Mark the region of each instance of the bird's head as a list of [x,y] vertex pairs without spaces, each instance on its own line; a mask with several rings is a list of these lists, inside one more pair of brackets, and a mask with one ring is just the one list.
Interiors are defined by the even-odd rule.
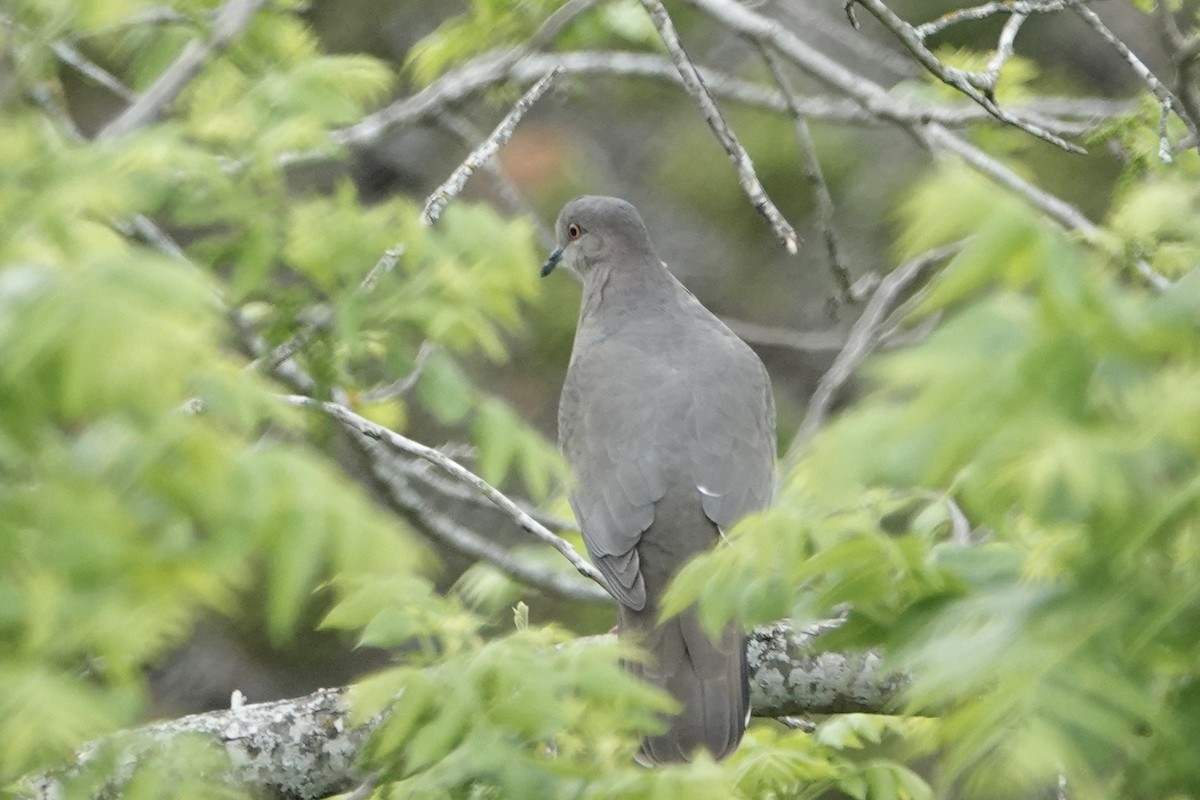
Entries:
[[552,252],[542,268],[541,275],[546,276],[560,264],[585,279],[598,265],[650,263],[657,263],[647,230],[634,206],[618,198],[598,196],[582,196],[571,201],[562,209],[556,222],[556,237],[558,245]]

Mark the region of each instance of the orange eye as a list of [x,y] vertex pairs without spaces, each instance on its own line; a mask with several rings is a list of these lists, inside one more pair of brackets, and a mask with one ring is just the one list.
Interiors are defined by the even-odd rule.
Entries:
[[567,232],[570,239],[575,240],[581,236],[583,230],[576,224],[572,223],[567,227]]

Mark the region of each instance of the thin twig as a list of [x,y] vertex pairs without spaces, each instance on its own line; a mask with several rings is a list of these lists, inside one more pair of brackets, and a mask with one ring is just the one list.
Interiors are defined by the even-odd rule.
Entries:
[[[249,370],[264,368],[268,371],[273,371],[302,351],[314,340],[319,333],[330,328],[334,320],[333,311],[326,306],[317,305],[305,310],[302,315],[300,330],[270,350],[269,354],[254,360],[245,367]],[[387,249],[368,272],[355,291],[360,295],[367,295],[374,290],[383,274],[392,271],[404,254],[406,248],[402,243]]]
[[[498,197],[511,213],[521,216],[529,220],[540,245],[547,251],[552,250],[557,244],[552,230],[541,218],[536,209],[529,203],[520,190],[507,176],[493,158],[483,162],[482,168],[492,180]],[[435,115],[438,122],[470,148],[476,148],[486,137],[466,117],[448,110],[443,110]]]
[[1200,100],[1197,96],[1197,89],[1192,76],[1200,53],[1200,35],[1196,34],[1185,37],[1178,25],[1168,2],[1159,0],[1154,7],[1164,47],[1170,54],[1176,70],[1175,77],[1176,92],[1191,119],[1200,121]]
[[1185,124],[1194,136],[1198,133],[1198,122],[1189,115],[1183,103],[1175,95],[1107,26],[1097,14],[1078,0],[1070,0],[1071,7],[1090,27],[1115,49],[1118,53],[1130,66],[1138,77],[1149,87],[1164,107],[1170,107]]
[[848,304],[853,301],[850,275],[840,257],[838,240],[833,222],[834,205],[806,119],[795,101],[795,95],[778,59],[772,50],[756,40],[755,45],[782,93],[794,122],[796,137],[801,149],[806,177],[811,185],[817,201],[821,229],[829,265],[837,288],[836,297],[839,303]]
[[523,529],[552,546],[564,556],[580,574],[593,580],[607,591],[606,581],[599,571],[583,559],[570,543],[545,528],[505,495],[478,476],[441,452],[407,438],[356,414],[344,406],[329,402],[321,402],[305,396],[291,395],[283,398],[286,402],[299,407],[320,410],[365,436],[385,443],[402,452],[425,459],[471,487],[490,500],[512,517]]
[[[765,42],[811,76],[857,102],[867,112],[901,127],[930,148],[953,153],[974,169],[1010,191],[1024,198],[1063,226],[1078,231],[1089,245],[1104,249],[1104,239],[1098,227],[1077,209],[1059,198],[1032,185],[1002,163],[937,122],[917,120],[899,111],[893,99],[884,88],[808,46],[790,31],[768,18],[733,0],[689,0],[716,20],[740,35]],[[1139,258],[1133,266],[1156,288],[1163,289],[1171,283]]]
[[986,93],[994,97],[1002,68],[1009,58],[1013,55],[1016,35],[1023,23],[1028,19],[1028,15],[1018,13],[1011,15],[1004,25],[999,36],[995,53],[986,65],[983,77],[983,88]]
[[431,227],[437,222],[450,200],[462,190],[469,178],[505,144],[509,141],[520,121],[528,111],[548,90],[553,81],[561,74],[562,69],[554,69],[531,87],[518,101],[487,138],[469,154],[444,183],[435,190],[426,201],[421,216],[422,223]]
[[980,76],[945,65],[924,43],[923,39],[916,34],[916,29],[896,14],[880,0],[846,0],[847,9],[859,4],[866,9],[897,37],[900,41],[926,69],[946,84],[952,86],[977,103],[997,119],[1027,132],[1034,136],[1073,153],[1086,153],[1084,149],[1058,136],[1034,122],[1020,118],[998,106],[988,92],[979,87],[984,80]]
[[368,272],[359,285],[358,291],[364,295],[373,292],[383,274],[392,272],[405,253],[406,247],[402,242],[387,249]]
[[190,40],[176,59],[145,92],[100,131],[96,138],[101,140],[119,137],[155,121],[198,73],[209,59],[223,52],[249,23],[253,16],[269,0],[227,0],[217,12],[210,38],[205,42]]
[[114,75],[86,57],[74,46],[65,42],[59,41],[51,43],[51,48],[57,58],[91,80],[115,94],[127,103],[134,103],[137,96]]
[[1015,14],[1028,15],[1061,11],[1067,7],[1069,0],[1031,0],[1025,2],[1019,0],[1000,0],[996,2],[990,2],[974,7],[959,9],[949,12],[933,20],[914,27],[914,33],[923,40],[961,22],[977,20],[997,14]]
[[649,15],[678,70],[686,90],[694,98],[711,129],[733,163],[743,189],[754,208],[765,217],[789,254],[797,254],[799,238],[794,229],[770,199],[755,173],[752,160],[727,123],[697,69],[684,49],[669,15],[659,0],[639,0]]
[[824,422],[839,390],[873,350],[878,342],[881,326],[897,297],[927,268],[950,257],[961,248],[961,244],[952,244],[926,252],[904,263],[884,277],[859,318],[851,329],[846,343],[827,372],[820,379],[796,434],[784,457],[784,475],[796,463],[804,448]]
[[[495,510],[495,506],[490,501],[459,482],[446,475],[429,463],[421,459],[411,459],[401,464],[406,476],[416,479],[423,485],[450,499],[466,501]],[[579,533],[579,527],[573,519],[566,519],[541,511],[522,501],[514,500],[528,515],[550,530]],[[444,446],[440,450],[447,452]]]

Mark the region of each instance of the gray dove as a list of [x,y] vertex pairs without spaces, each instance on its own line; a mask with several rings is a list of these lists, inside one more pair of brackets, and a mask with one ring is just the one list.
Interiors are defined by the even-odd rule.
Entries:
[[735,751],[749,717],[749,691],[743,634],[735,622],[725,628],[715,642],[706,635],[693,608],[660,623],[658,606],[669,582],[688,560],[712,548],[725,531],[747,513],[766,507],[772,495],[775,455],[775,413],[769,377],[758,356],[674,278],[656,254],[640,216],[632,205],[617,198],[582,196],[565,205],[556,222],[557,246],[541,271],[545,277],[561,262],[580,276],[583,286],[577,331],[559,406],[559,443],[578,480],[569,495],[588,551],[618,601],[619,634],[639,642],[650,655],[646,663],[627,663],[626,669],[673,695],[683,710],[666,719],[667,731],[643,740],[637,760],[645,764],[688,761],[700,747],[719,759]]

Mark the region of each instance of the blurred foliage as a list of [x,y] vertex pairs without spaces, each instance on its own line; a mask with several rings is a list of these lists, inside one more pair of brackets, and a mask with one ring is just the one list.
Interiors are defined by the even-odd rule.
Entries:
[[[418,83],[428,83],[455,65],[488,50],[514,47],[528,40],[551,15],[565,4],[560,0],[527,0],[517,3],[506,0],[471,0],[468,11],[443,23],[434,34],[423,39],[412,48],[407,59],[409,68]],[[648,49],[661,46],[655,29],[637,0],[614,0],[599,4],[578,18],[557,41],[568,49],[582,49],[621,46],[627,49]]]
[[[384,515],[335,468],[327,421],[307,418],[277,400],[284,388],[248,367],[229,317],[236,307],[270,346],[293,345],[320,398],[334,395],[401,432],[421,417],[471,441],[480,474],[546,501],[565,479],[556,451],[505,402],[472,381],[466,363],[504,363],[526,307],[539,299],[529,226],[456,202],[432,231],[405,197],[367,205],[348,181],[320,191],[289,181],[288,160],[345,157],[327,134],[384,99],[395,78],[388,65],[364,55],[324,55],[297,2],[269,3],[229,50],[206,65],[160,122],[113,141],[89,142],[70,126],[63,70],[50,45],[66,39],[139,91],[211,24],[214,0],[177,0],[169,22],[138,22],[149,0],[16,0],[4,10],[5,75],[0,83],[0,650],[0,786],[66,761],[82,742],[137,723],[146,705],[145,669],[182,640],[201,611],[234,614],[260,578],[268,633],[277,641],[293,636],[322,588],[333,604],[323,627],[356,631],[363,645],[397,648],[397,664],[358,683],[352,695],[359,718],[387,714],[364,755],[364,770],[381,770],[380,796],[869,798],[1006,797],[1067,781],[1072,797],[1195,797],[1200,775],[1193,753],[1200,710],[1197,504],[1200,500],[1200,285],[1196,276],[1199,165],[1194,150],[1160,159],[1155,103],[1104,132],[1129,155],[1097,254],[966,172],[944,167],[907,192],[897,250],[905,255],[970,236],[915,314],[944,316],[926,342],[873,364],[874,391],[813,441],[771,509],[741,523],[725,548],[687,568],[671,598],[676,608],[699,598],[706,624],[815,618],[849,605],[848,624],[823,639],[829,647],[882,647],[891,665],[913,674],[904,714],[831,716],[809,733],[759,721],[729,761],[644,771],[630,760],[639,737],[657,728],[670,701],[624,675],[619,661],[640,656],[618,643],[577,642],[518,607],[514,630],[493,620],[519,596],[512,582],[484,565],[468,570],[448,597],[431,591],[427,554],[398,518]],[[480,0],[413,51],[412,70],[423,82],[482,50],[523,42],[560,3]],[[124,788],[127,796],[240,796],[236,788],[212,783],[222,755],[184,741],[144,763]],[[593,8],[559,40],[566,46],[658,46],[634,0]],[[787,123],[746,113],[746,136],[777,181],[795,174],[794,152],[777,146]],[[180,259],[137,232],[139,215],[153,218],[184,246]],[[1034,96],[1037,68],[1014,60],[1002,91]],[[1160,295],[1145,289],[1130,266],[1139,259],[1178,282]],[[67,790],[82,798],[106,783],[104,753]],[[411,392],[380,392],[412,376]],[[956,64],[978,65],[979,55],[959,52]]]

